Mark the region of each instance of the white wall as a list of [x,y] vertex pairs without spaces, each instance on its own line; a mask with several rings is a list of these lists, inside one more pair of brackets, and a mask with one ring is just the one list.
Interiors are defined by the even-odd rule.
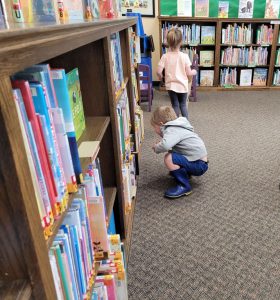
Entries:
[[153,76],[153,80],[157,82],[158,79],[156,75],[156,70],[157,64],[160,58],[160,53],[159,34],[159,22],[157,16],[158,18],[158,0],[155,0],[155,18],[148,18],[142,17],[143,24],[144,28],[144,32],[148,35],[152,35],[154,40],[155,52],[152,53],[152,62]]

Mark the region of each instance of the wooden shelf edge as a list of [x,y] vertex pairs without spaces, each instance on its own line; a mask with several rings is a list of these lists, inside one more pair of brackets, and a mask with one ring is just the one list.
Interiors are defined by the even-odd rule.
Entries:
[[3,282],[5,281],[0,281],[0,299],[3,300],[10,300],[14,299],[21,300],[25,300],[30,299],[32,294],[32,290],[31,286],[28,281],[24,280],[14,280],[16,281],[11,281]]
[[67,207],[63,213],[55,220],[53,225],[52,226],[52,235],[48,238],[46,242],[47,244],[48,250],[52,245],[53,241],[62,223],[64,218],[70,207],[75,197],[75,193],[71,194],[69,194],[69,199],[67,205]]
[[115,187],[105,187],[104,190],[104,195],[106,207],[107,215],[109,221],[113,210],[113,209],[116,197],[117,192],[117,188]]

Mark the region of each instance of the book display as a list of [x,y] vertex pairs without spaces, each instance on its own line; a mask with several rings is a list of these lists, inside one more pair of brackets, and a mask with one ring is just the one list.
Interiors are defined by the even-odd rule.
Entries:
[[[0,239],[2,245],[0,251],[5,260],[1,260],[0,299],[90,299],[127,300],[126,266],[128,262],[142,140],[144,135],[143,114],[138,104],[139,94],[137,75],[138,38],[135,34],[136,21],[133,17],[91,22],[79,22],[33,27],[15,26],[9,22],[9,29],[0,29],[0,45],[3,50],[0,58],[1,72],[0,94],[1,108],[1,133],[2,139],[1,156],[6,158],[1,162],[1,190],[2,198]],[[74,12],[79,1],[70,1]],[[93,0],[86,4],[96,8]]]
[[[270,88],[279,85],[280,54],[279,31],[279,24],[270,19],[252,19],[248,18],[231,19],[222,17],[218,18],[193,18],[170,16],[159,16],[161,45],[161,54],[169,50],[166,46],[166,37],[169,29],[176,26],[182,30],[183,34],[183,44],[181,50],[189,54],[191,60],[194,54],[198,54],[199,62],[199,86],[205,88],[206,86],[218,89],[222,89],[230,87],[237,89],[245,89]],[[248,8],[244,6],[244,14],[251,14],[254,9],[254,3],[252,2],[252,6]],[[219,1],[219,8],[224,8],[228,7],[227,1]],[[248,2],[239,0],[242,5]],[[213,74],[213,84],[211,78]],[[245,68],[249,68],[247,72]]]

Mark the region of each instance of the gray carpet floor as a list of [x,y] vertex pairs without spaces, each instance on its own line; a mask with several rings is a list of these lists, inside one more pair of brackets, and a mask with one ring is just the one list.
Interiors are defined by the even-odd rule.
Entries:
[[[245,299],[276,300],[280,299],[280,193],[279,189],[280,177],[280,92],[274,91],[251,92],[198,92],[198,103],[190,103],[189,108],[190,120],[196,131],[203,139],[207,147],[210,162],[208,171],[204,176],[190,179],[194,191],[190,196],[171,201],[164,198],[163,193],[166,188],[173,184],[173,179],[169,177],[163,163],[163,155],[153,154],[151,147],[158,140],[150,125],[150,113],[145,113],[145,133],[135,215],[128,272],[129,300],[137,300],[194,299],[198,300]],[[164,93],[156,92],[153,107],[169,104],[169,97]]]

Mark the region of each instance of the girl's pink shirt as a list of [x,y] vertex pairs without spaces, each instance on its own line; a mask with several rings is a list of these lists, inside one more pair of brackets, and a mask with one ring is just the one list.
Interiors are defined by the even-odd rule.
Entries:
[[170,51],[163,55],[160,60],[158,65],[165,70],[165,80],[166,90],[171,90],[178,93],[188,93],[188,78],[186,72],[186,66],[192,66],[188,55],[179,51]]

